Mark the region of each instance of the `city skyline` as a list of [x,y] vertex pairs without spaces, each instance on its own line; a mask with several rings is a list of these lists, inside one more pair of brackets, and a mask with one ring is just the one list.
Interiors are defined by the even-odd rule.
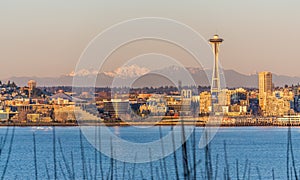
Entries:
[[176,179],[300,179],[300,79],[298,42],[300,38],[300,0],[262,0],[240,1],[192,0],[188,1],[172,0],[94,0],[90,1],[74,0],[20,0],[0,0],[0,157],[1,179]]
[[[1,1],[0,20],[2,24],[0,47],[1,51],[0,58],[3,69],[0,73],[0,80],[14,76],[28,76],[51,77],[58,76],[72,72],[83,50],[94,37],[110,26],[128,19],[153,16],[173,19],[186,24],[194,29],[206,39],[216,32],[227,40],[222,46],[222,51],[220,58],[224,69],[233,69],[245,74],[251,74],[267,70],[277,74],[293,76],[300,76],[297,66],[297,43],[300,38],[299,32],[300,24],[296,19],[300,14],[297,10],[300,2],[291,0],[287,2],[275,1],[257,1],[242,2],[236,1],[226,2],[204,1],[192,1],[183,5],[178,1],[172,1],[173,8],[166,13],[166,9],[171,1],[164,2],[154,1],[144,3],[134,0],[124,2],[114,1],[99,1],[90,3],[75,1],[64,3],[57,1],[48,1],[41,3],[33,1],[19,3],[18,8],[15,1]],[[123,4],[123,13],[115,13],[120,10],[114,4]],[[293,40],[287,44],[288,38]]]

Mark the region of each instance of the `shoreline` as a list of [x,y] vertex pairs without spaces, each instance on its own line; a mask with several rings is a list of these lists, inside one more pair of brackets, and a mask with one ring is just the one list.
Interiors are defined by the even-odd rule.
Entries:
[[[153,122],[120,122],[114,123],[108,122],[104,123],[103,122],[99,123],[49,123],[4,123],[0,124],[0,127],[47,127],[51,126],[60,127],[66,127],[87,126],[105,126],[114,127],[119,126],[117,127],[138,126],[177,126],[175,125],[180,126],[180,122],[161,122],[157,123]],[[290,124],[273,124],[268,123],[264,124],[230,124],[212,125],[209,127],[300,127],[300,124],[294,124],[288,125]],[[187,126],[205,127],[208,125],[205,123],[184,122],[184,125]]]

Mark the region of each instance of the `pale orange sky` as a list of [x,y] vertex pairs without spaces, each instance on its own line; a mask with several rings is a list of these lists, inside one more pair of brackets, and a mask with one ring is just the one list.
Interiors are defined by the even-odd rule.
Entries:
[[265,70],[280,74],[296,76],[300,76],[299,65],[300,67],[298,44],[300,40],[300,19],[300,0],[251,0],[246,1],[234,0],[223,1],[211,0],[194,0],[188,1],[168,0],[164,1],[158,0],[147,1],[143,0],[99,0],[95,1],[69,0],[60,1],[56,0],[0,0],[0,60],[1,64],[0,79],[15,76],[58,76],[73,71],[81,53],[90,41],[98,34],[105,29],[116,23],[133,18],[151,16],[170,18],[179,21],[188,25],[208,39],[217,32],[225,41],[221,48],[220,60],[225,69],[232,69],[247,74]]

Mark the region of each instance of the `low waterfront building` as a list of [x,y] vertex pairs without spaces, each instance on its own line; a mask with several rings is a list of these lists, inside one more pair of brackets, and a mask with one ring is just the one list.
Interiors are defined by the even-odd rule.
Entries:
[[283,117],[279,117],[275,120],[274,125],[300,125],[300,114],[296,114],[292,115],[284,115]]
[[63,105],[67,105],[74,104],[73,99],[72,97],[66,94],[65,94],[63,90],[59,90],[58,93],[57,93],[49,98],[50,99],[52,104]]
[[[63,106],[65,107],[59,106],[54,106],[54,118],[52,120],[56,122],[64,123],[69,122],[74,122],[76,120],[75,113],[75,107],[74,105],[70,105],[68,106]],[[44,122],[45,121],[48,119],[44,118]],[[49,114],[48,118],[50,116]]]
[[1,122],[6,121],[10,120],[9,119],[9,112],[1,110],[0,111],[0,120]]
[[34,123],[39,122],[40,122],[40,114],[34,113],[29,113],[31,114],[27,114],[27,122],[36,122]]
[[109,115],[111,116],[118,117],[119,115],[126,114],[130,112],[130,109],[129,100],[116,99],[112,99],[109,101],[105,100],[103,101],[104,105],[104,113]]
[[280,91],[276,91],[270,96],[266,99],[266,106],[264,112],[264,116],[270,116],[279,117],[289,113],[292,108],[291,108],[292,106],[291,105],[293,101],[293,93],[284,89]]
[[166,105],[166,101],[165,100],[164,95],[158,94],[152,94],[149,98],[146,103],[147,109],[148,110],[150,111],[151,115],[156,115],[161,116],[165,115],[168,109]]
[[199,109],[200,107],[199,111],[200,115],[210,114],[209,113],[211,112],[212,108],[212,104],[211,93],[206,91],[205,91],[201,93],[200,92]]

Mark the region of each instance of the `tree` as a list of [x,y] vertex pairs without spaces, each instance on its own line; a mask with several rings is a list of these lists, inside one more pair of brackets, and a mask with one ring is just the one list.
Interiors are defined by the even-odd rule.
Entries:
[[52,121],[55,121],[55,115],[54,108],[51,109],[49,115],[50,113],[50,119],[51,117]]
[[12,88],[17,88],[17,86],[14,81],[11,85]]

